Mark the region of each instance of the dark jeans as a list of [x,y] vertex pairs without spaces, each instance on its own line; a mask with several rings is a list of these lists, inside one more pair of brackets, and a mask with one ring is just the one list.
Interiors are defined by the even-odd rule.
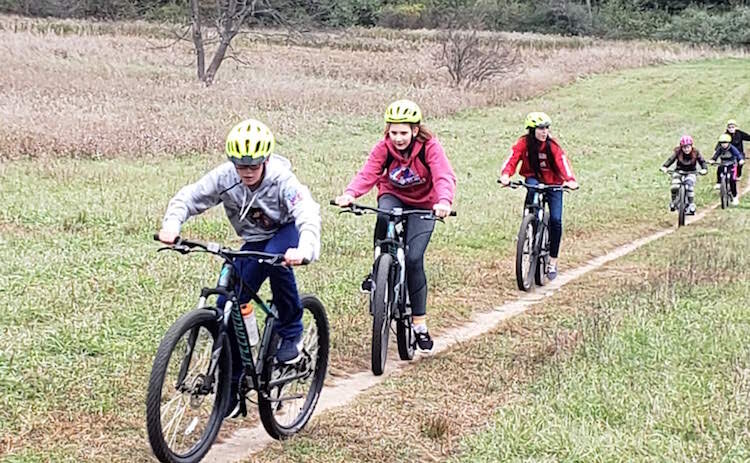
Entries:
[[720,165],[717,169],[717,183],[720,183],[720,175],[722,171],[726,172],[729,180],[731,193],[733,197],[736,197],[737,195],[736,173],[735,166],[731,165]]
[[[303,312],[295,278],[292,270],[288,267],[279,267],[261,264],[254,260],[249,258],[236,260],[235,264],[238,268],[239,277],[248,285],[243,284],[236,288],[239,303],[244,304],[250,301],[250,290],[257,292],[266,277],[270,280],[272,298],[280,317],[276,322],[275,329],[282,338],[292,338],[302,333],[303,327],[301,319]],[[293,222],[281,227],[275,235],[269,240],[256,242],[247,242],[242,246],[242,250],[281,254],[298,245],[298,232]],[[235,339],[233,323],[229,323],[229,334],[231,341],[233,363],[232,368],[234,380],[238,379],[242,369],[242,365],[238,346]],[[226,299],[220,296],[217,301],[218,306],[223,306]]]
[[[550,258],[558,258],[562,234],[563,191],[559,190],[545,190],[549,211]],[[526,202],[527,206],[533,202],[533,198],[534,190],[527,190]],[[535,185],[540,183],[536,178],[530,177],[526,179],[526,183]]]
[[[413,315],[419,316],[426,315],[427,283],[424,268],[424,255],[435,225],[435,221],[421,219],[419,215],[409,215],[406,221],[406,232],[405,236],[406,252],[405,258],[407,283]],[[378,207],[384,209],[391,209],[395,207],[400,207],[406,210],[419,208],[406,205],[393,195],[385,194],[378,199]],[[388,216],[379,214],[375,229],[375,240],[384,239],[387,232]]]

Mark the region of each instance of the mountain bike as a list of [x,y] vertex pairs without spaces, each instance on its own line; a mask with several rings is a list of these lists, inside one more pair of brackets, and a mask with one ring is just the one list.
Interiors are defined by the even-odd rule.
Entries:
[[685,219],[688,207],[687,190],[687,186],[686,182],[689,175],[694,175],[698,173],[697,171],[687,171],[679,169],[672,170],[669,170],[665,172],[671,179],[674,173],[680,175],[680,184],[678,192],[675,198],[675,204],[674,202],[675,209],[678,213],[678,228],[685,225]]
[[511,181],[507,186],[514,189],[522,186],[534,192],[531,204],[525,205],[525,211],[518,234],[515,267],[516,280],[518,288],[523,291],[530,291],[535,285],[544,286],[548,281],[548,274],[547,269],[550,257],[549,218],[546,195],[546,191],[573,191],[569,187],[560,185],[530,184],[523,181]]
[[[444,221],[433,214],[433,210],[405,210],[401,208],[381,209],[352,203],[344,208],[340,213],[350,213],[360,216],[366,214],[383,214],[388,216],[386,238],[375,242],[375,254],[370,288],[368,290],[370,297],[370,313],[373,318],[371,346],[371,368],[374,375],[382,375],[385,368],[391,324],[395,324],[398,352],[401,360],[413,360],[416,344],[416,337],[412,327],[412,313],[408,293],[405,262],[406,246],[405,242],[406,228],[406,218],[410,215],[417,215],[424,220]],[[450,216],[456,216],[455,211],[451,211]],[[334,200],[330,204],[337,206]]]
[[[253,290],[251,299],[266,315],[258,346],[252,346],[240,311],[235,286],[242,282],[235,264],[237,259],[249,258],[268,265],[283,265],[284,255],[234,250],[216,244],[179,239],[173,244],[159,249],[182,253],[205,252],[224,259],[216,288],[202,288],[196,308],[180,317],[167,331],[157,350],[150,375],[146,405],[147,428],[150,444],[155,455],[161,462],[188,463],[200,461],[211,447],[223,422],[230,398],[232,375],[232,355],[228,330],[229,323],[233,326],[243,368],[238,384],[240,412],[246,417],[249,391],[256,391],[258,409],[264,428],[274,439],[284,439],[300,431],[309,420],[317,403],[326,373],[329,353],[329,326],[323,304],[314,295],[302,295],[303,317],[303,343],[300,360],[292,364],[283,364],[276,361],[275,355],[280,339],[273,327],[279,315],[272,301],[265,304]],[[226,302],[221,306],[207,304],[211,296],[224,296]]]
[[719,161],[713,160],[707,161],[713,165],[717,165],[717,169],[719,170],[719,183],[720,187],[719,191],[721,208],[723,209],[727,208],[731,204],[733,197],[731,191],[731,178],[734,174],[735,165],[736,163],[734,159],[730,161]]

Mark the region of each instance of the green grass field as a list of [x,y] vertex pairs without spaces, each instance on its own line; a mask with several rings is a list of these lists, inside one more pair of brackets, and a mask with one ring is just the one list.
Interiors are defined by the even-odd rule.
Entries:
[[521,400],[492,414],[491,429],[463,441],[461,461],[557,461],[561,462],[650,461],[694,461],[737,462],[750,460],[749,420],[750,416],[750,293],[748,289],[750,262],[745,232],[750,222],[750,209],[745,205],[742,210],[715,213],[707,222],[648,246],[619,265],[650,269],[646,280],[616,289],[612,295],[598,301],[580,301],[592,305],[592,314],[586,324],[572,318],[562,323],[579,330],[580,346],[571,357],[546,366],[541,377],[522,391]]
[[[214,284],[218,261],[196,256],[157,255],[150,235],[158,229],[165,205],[177,189],[223,160],[219,157],[191,156],[178,159],[96,161],[67,159],[8,162],[0,165],[0,258],[5,265],[0,277],[0,443],[8,461],[85,460],[131,461],[149,458],[144,421],[144,396],[152,356],[167,326],[195,303],[200,286]],[[541,109],[553,116],[553,131],[572,158],[582,189],[566,198],[562,270],[655,229],[673,225],[674,217],[666,212],[668,179],[656,171],[683,132],[691,132],[700,148],[708,152],[728,116],[750,122],[750,68],[746,60],[726,59],[640,69],[584,79],[539,98],[490,109],[464,111],[447,118],[427,121],[446,147],[459,179],[458,218],[437,227],[427,255],[430,324],[439,331],[475,311],[490,307],[515,294],[510,262],[521,209],[521,192],[501,191],[495,183],[497,169],[518,135],[525,112]],[[323,255],[321,261],[298,272],[303,290],[318,294],[327,307],[332,329],[332,368],[349,370],[368,368],[370,321],[358,285],[369,266],[372,220],[338,215],[325,203],[344,188],[381,132],[379,116],[352,119],[348,124],[322,124],[315,137],[289,139],[277,150],[292,159],[297,174],[323,206]],[[188,222],[182,234],[193,238],[238,244],[220,209]],[[698,206],[715,201],[710,178],[699,181]],[[630,435],[629,449],[647,438]],[[493,444],[490,438],[477,442],[478,451]]]

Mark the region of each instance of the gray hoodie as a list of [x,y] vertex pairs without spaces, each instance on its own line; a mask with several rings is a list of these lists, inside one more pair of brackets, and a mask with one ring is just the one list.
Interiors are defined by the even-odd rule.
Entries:
[[284,225],[294,222],[299,234],[299,243],[298,248],[304,256],[311,260],[318,259],[320,247],[320,206],[313,199],[307,187],[301,184],[291,170],[291,164],[287,159],[278,155],[271,155],[262,182],[254,191],[243,184],[232,162],[227,161],[209,172],[196,182],[184,187],[170,200],[162,224],[163,229],[179,233],[181,226],[191,216],[197,215],[222,202],[229,220],[239,236],[247,242],[252,242],[268,240]]

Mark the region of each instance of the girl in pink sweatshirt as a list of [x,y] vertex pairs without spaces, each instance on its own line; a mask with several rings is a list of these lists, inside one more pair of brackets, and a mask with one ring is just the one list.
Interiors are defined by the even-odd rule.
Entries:
[[[389,105],[385,114],[385,137],[375,145],[363,166],[336,201],[339,206],[346,206],[371,190],[374,185],[378,187],[378,207],[384,209],[402,208],[406,210],[413,209],[432,209],[437,217],[445,217],[450,213],[456,189],[456,177],[440,143],[422,123],[422,113],[416,103],[408,100],[398,100]],[[431,350],[433,344],[426,325],[426,307],[427,289],[424,268],[424,254],[434,228],[434,221],[421,219],[418,215],[409,215],[406,224],[406,269],[408,290],[412,307],[413,321],[418,347],[422,350]],[[375,240],[385,239],[388,216],[379,215],[375,230]]]

